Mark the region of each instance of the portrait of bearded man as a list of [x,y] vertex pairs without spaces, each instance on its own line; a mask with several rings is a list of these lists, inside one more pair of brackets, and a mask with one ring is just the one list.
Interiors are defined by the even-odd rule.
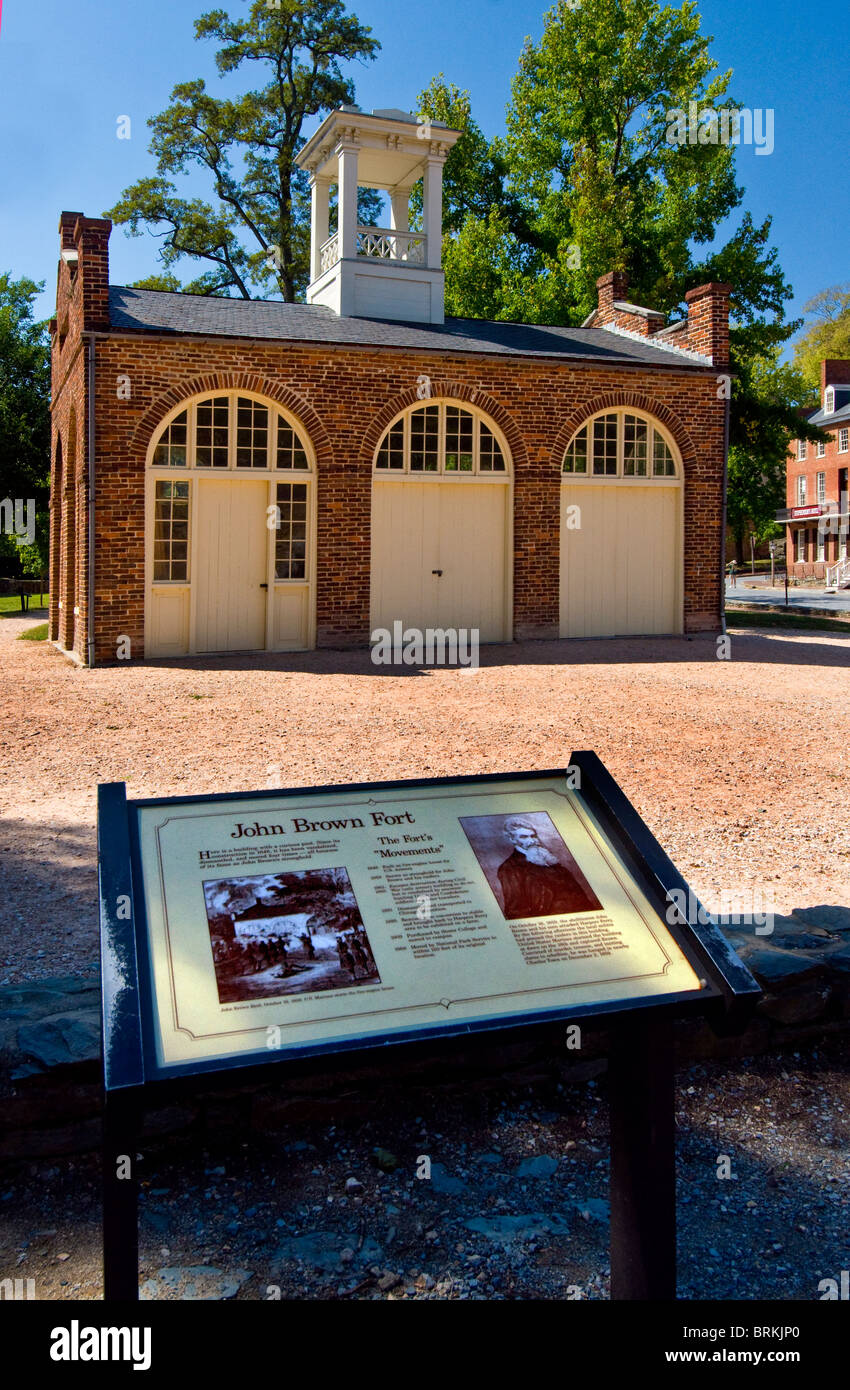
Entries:
[[504,826],[505,835],[513,847],[512,853],[499,866],[497,873],[503,904],[502,910],[506,919],[532,918],[596,910],[602,905],[589,888],[544,844],[531,820],[521,816],[507,817]]

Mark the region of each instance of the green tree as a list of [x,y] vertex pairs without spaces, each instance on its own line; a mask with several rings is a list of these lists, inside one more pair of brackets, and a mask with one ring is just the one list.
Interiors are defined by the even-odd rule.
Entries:
[[808,319],[808,327],[794,345],[795,364],[808,384],[819,390],[820,382],[820,362],[825,359],[850,359],[850,284],[839,284],[820,292],[804,305],[804,321]]
[[[253,0],[248,18],[234,22],[222,8],[202,15],[195,23],[195,38],[219,40],[215,63],[222,77],[251,62],[271,73],[267,85],[232,98],[212,96],[201,78],[175,86],[168,108],[148,122],[153,132],[150,148],[156,159],[156,174],[131,185],[107,215],[137,236],[147,227],[163,240],[158,256],[165,273],[139,282],[143,288],[178,288],[172,268],[185,258],[210,267],[183,288],[194,293],[251,296],[259,291],[279,295],[291,303],[307,282],[309,262],[309,201],[307,176],[294,164],[306,119],[354,100],[353,84],[342,75],[341,63],[373,59],[380,45],[339,0],[282,0],[272,8],[262,0]],[[195,167],[210,175],[216,201],[181,196],[174,179]]]
[[[34,301],[45,285],[25,278],[15,281],[8,272],[0,275],[0,499],[8,498],[26,504],[31,498],[36,504],[36,544],[46,545],[50,468],[50,368],[47,323],[34,320]],[[22,568],[20,552],[14,537],[0,533],[0,567],[17,573]]]
[[[579,325],[597,304],[595,279],[612,268],[628,271],[631,299],[676,317],[683,313],[685,292],[712,279],[732,284],[730,348],[735,385],[731,403],[730,444],[752,461],[756,447],[766,449],[760,476],[770,477],[776,459],[786,454],[776,440],[818,436],[800,423],[795,390],[782,400],[781,388],[792,384],[779,375],[768,392],[762,375],[799,324],[784,319],[791,292],[770,242],[771,219],[758,224],[741,207],[744,195],[736,180],[735,145],[722,139],[722,118],[734,132],[731,73],[718,70],[694,3],[663,7],[655,0],[559,0],[547,14],[541,41],[524,45],[508,105],[506,137],[487,142],[473,121],[467,95],[438,76],[420,96],[420,114],[443,118],[465,132],[446,162],[447,203],[444,215],[447,310],[454,314],[568,325]],[[704,143],[678,143],[682,123],[676,113],[690,114],[691,104],[714,115],[717,125],[703,118]],[[755,504],[738,465],[730,471],[730,509],[738,505],[751,516]],[[740,221],[724,243],[717,244],[721,224],[741,209]]]
[[775,512],[786,506],[786,473],[789,445],[792,439],[806,437],[816,441],[826,436],[807,425],[804,415],[816,406],[817,400],[798,369],[779,360],[779,347],[774,347],[762,356],[753,356],[742,359],[740,374],[733,384],[733,395],[758,403],[759,409],[733,413],[736,429],[730,440],[728,463],[727,520],[734,538],[737,563],[744,564],[745,548],[751,531],[758,542],[782,534],[775,522]]

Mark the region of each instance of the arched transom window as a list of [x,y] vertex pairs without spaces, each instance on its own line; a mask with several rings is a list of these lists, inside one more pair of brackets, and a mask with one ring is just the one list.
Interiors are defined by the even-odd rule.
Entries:
[[153,467],[192,468],[215,470],[268,470],[309,471],[311,466],[306,444],[292,421],[282,412],[267,403],[236,392],[224,392],[191,402],[171,418],[155,441],[150,461]]
[[577,431],[566,450],[563,462],[563,474],[580,478],[666,480],[680,476],[672,439],[652,417],[629,410],[603,412],[587,422]]
[[450,476],[473,475],[503,475],[507,473],[506,446],[479,412],[441,400],[410,408],[387,429],[377,449],[375,465],[376,472],[419,475],[426,474]]

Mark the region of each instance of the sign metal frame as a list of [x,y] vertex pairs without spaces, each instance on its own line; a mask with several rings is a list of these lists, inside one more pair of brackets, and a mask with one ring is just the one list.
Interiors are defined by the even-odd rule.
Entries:
[[672,1024],[675,1017],[702,1016],[721,1034],[741,1032],[761,995],[759,987],[595,753],[584,751],[572,755],[568,770],[576,770],[577,794],[584,802],[702,982],[700,990],[531,1010],[523,1014],[429,1024],[400,1031],[161,1066],[156,1055],[148,929],[143,895],[138,809],[261,800],[290,801],[299,797],[522,782],[567,776],[565,769],[147,799],[128,800],[123,782],[98,787],[98,845],[101,940],[104,1112],[104,1297],[134,1301],[138,1296],[138,1235],[135,1154],[144,1108],[200,1081],[204,1086],[271,1079],[270,1066],[286,1066],[288,1075],[328,1068],[334,1057],[395,1046],[411,1053],[453,1049],[479,1034],[493,1039],[535,1035],[548,1039],[570,1021],[594,1022],[611,1030],[609,1077],[612,1112],[611,1221],[612,1298],[675,1298],[675,1199]]

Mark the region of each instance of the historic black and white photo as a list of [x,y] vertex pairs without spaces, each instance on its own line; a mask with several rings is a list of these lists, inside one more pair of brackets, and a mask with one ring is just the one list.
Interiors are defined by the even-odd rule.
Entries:
[[523,814],[461,817],[460,822],[506,920],[534,918],[600,910],[602,905],[546,812],[532,812]]
[[338,867],[207,881],[203,885],[220,1003],[274,996],[330,990],[381,981],[346,868]]

